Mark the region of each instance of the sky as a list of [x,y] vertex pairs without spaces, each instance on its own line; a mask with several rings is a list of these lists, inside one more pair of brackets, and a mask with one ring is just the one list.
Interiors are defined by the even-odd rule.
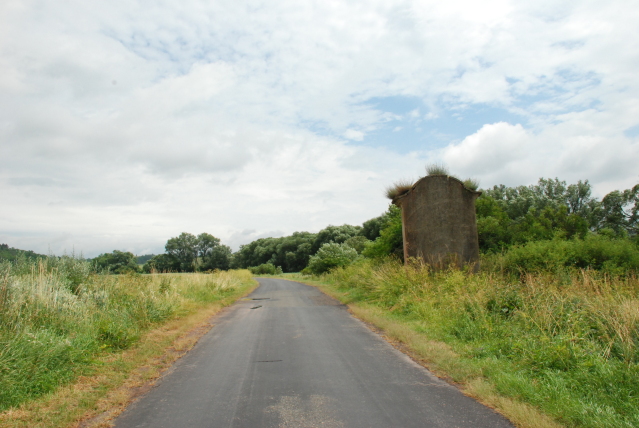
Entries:
[[530,185],[543,176],[572,182],[589,179],[596,197],[639,184],[639,0],[562,1],[454,0],[348,0],[84,1],[2,0],[0,12],[0,243],[45,254],[81,254],[86,258],[117,249],[137,254],[162,253],[167,240],[182,233],[212,233],[234,250],[260,237],[287,235],[295,231],[318,231],[329,225],[359,224],[386,211],[385,188],[397,181],[422,177],[428,164],[445,164],[453,175],[478,179],[481,187]]

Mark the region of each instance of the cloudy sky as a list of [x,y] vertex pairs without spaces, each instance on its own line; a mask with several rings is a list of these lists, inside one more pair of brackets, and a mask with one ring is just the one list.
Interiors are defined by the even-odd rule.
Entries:
[[532,184],[540,177],[556,177],[571,182],[589,178],[598,196],[639,183],[639,2],[635,0],[519,0],[393,0],[339,1],[273,0],[157,1],[3,0],[0,4],[0,243],[42,253],[82,252],[86,258],[117,249],[140,254],[162,252],[165,241],[183,231],[212,233],[234,249],[259,237],[287,235],[297,230],[317,231],[330,224],[360,224],[387,209],[384,187],[400,179],[415,179],[425,174],[425,164],[444,162],[456,176],[478,178],[481,186]]

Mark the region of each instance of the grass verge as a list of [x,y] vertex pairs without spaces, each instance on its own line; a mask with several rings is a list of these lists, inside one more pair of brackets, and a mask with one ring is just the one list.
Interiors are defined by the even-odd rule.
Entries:
[[[105,315],[95,315],[90,322],[78,323],[80,330],[67,331],[70,337],[61,337],[62,329],[56,331],[59,340],[68,342],[79,336],[96,338],[82,351],[87,355],[72,367],[60,367],[59,371],[73,374],[57,378],[58,385],[35,397],[24,397],[21,404],[11,406],[0,414],[0,427],[110,427],[109,420],[118,414],[130,400],[147,390],[155,379],[176,360],[186,353],[211,326],[209,319],[220,310],[253,290],[257,285],[247,270],[212,274],[167,274],[133,278],[121,277],[93,278],[83,285],[86,290],[77,294],[95,296],[87,290],[92,288],[110,294],[110,305],[104,305],[122,316],[132,316],[122,308],[114,310],[115,300],[136,313],[137,324],[130,321],[129,330],[135,330],[135,338],[127,342],[126,348],[103,345],[115,335],[103,335],[105,331],[117,332],[117,329],[105,330]],[[55,302],[63,292],[54,287],[41,287],[39,292],[25,297],[27,281],[24,276],[14,274],[16,281],[6,287],[10,289],[5,295],[5,319],[16,302],[28,302],[32,305],[19,305],[22,311],[13,313],[23,315],[21,329],[13,328],[14,337],[38,333],[37,315],[45,311],[41,308],[55,309]],[[25,376],[24,367],[13,363],[10,357],[21,354],[30,357],[28,346],[15,347],[19,340],[2,342],[0,357],[5,373],[1,374],[8,383],[28,385],[31,380]],[[35,356],[30,360],[30,371],[36,380],[41,376],[50,379],[47,374],[39,374],[49,366],[45,348],[44,365]],[[92,306],[94,298],[84,297],[77,300],[75,310],[87,317],[86,305]],[[147,319],[149,311],[156,311],[158,306],[165,308],[165,316],[152,322],[140,323],[139,319]],[[124,298],[116,292],[124,284],[127,291]],[[45,317],[49,322],[44,329],[51,328],[52,317]],[[31,281],[30,291],[39,288]],[[128,288],[132,283],[138,285],[137,289]],[[58,285],[65,283],[57,277]],[[149,303],[150,297],[155,299],[154,304]]]
[[348,305],[355,316],[381,329],[385,335],[435,373],[459,385],[463,392],[496,409],[520,427],[639,427],[639,372],[637,343],[639,328],[639,282],[636,277],[614,278],[594,272],[581,271],[562,277],[545,274],[524,276],[520,281],[494,274],[469,275],[458,271],[434,273],[422,266],[405,267],[395,262],[376,263],[364,261],[319,277],[287,275],[283,277],[314,285]]

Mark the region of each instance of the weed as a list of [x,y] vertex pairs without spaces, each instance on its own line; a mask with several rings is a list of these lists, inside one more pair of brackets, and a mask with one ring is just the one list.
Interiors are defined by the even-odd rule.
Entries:
[[410,180],[399,180],[391,186],[386,188],[386,194],[387,198],[392,200],[409,192],[414,184],[414,182]]
[[426,166],[426,169],[427,175],[431,176],[436,175],[449,175],[449,171],[447,167],[445,165],[441,164],[433,163],[435,164],[430,164]]
[[29,260],[25,258],[0,264],[0,386],[0,410],[4,410],[53,391],[60,386],[91,370],[91,361],[101,354],[124,350],[136,344],[143,333],[154,326],[184,312],[189,307],[201,302],[214,302],[223,298],[235,287],[252,279],[248,271],[220,272],[212,274],[97,275],[92,272],[90,263],[70,257]]
[[402,325],[396,336],[410,344],[425,340],[443,342],[456,356],[440,360],[435,355],[435,366],[457,381],[483,385],[480,390],[491,389],[488,401],[510,403],[511,399],[539,409],[556,420],[569,426],[593,427],[639,427],[639,278],[635,275],[611,276],[605,272],[583,269],[561,270],[560,275],[547,270],[515,276],[495,270],[476,274],[454,270],[434,272],[417,262],[404,266],[395,260],[380,261],[362,260],[352,265],[334,270],[320,278],[336,287],[349,302],[379,310],[381,322]]
[[463,181],[464,187],[465,187],[470,190],[477,191],[479,188],[479,182],[477,179],[469,178]]

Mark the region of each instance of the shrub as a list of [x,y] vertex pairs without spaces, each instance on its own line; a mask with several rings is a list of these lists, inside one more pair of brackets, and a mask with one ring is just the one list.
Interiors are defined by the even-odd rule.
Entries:
[[316,254],[310,258],[308,267],[311,272],[316,275],[324,273],[334,268],[339,267],[346,266],[352,263],[358,256],[357,251],[345,243],[341,244],[331,242],[323,244]]
[[632,241],[625,239],[617,239],[599,235],[589,235],[585,239],[567,240],[558,239],[532,242],[519,246],[513,247],[503,255],[503,266],[505,270],[513,273],[522,272],[530,273],[537,272],[554,272],[566,268],[574,268],[599,270],[609,274],[616,275],[639,271],[639,249]]
[[248,268],[251,273],[255,275],[265,275],[263,274],[271,275],[282,274],[282,270],[281,267],[273,265],[272,263],[265,263],[258,266]]
[[115,274],[124,274],[132,272],[138,272],[138,267],[136,258],[132,253],[115,250],[111,253],[105,253],[98,256],[93,260],[97,268]]

